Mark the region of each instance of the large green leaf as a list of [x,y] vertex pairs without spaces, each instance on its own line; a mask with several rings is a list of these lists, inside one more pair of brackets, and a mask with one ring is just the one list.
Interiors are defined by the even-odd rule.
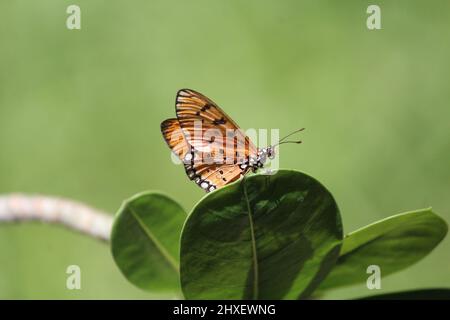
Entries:
[[308,296],[327,274],[337,259],[342,238],[341,221],[337,205],[329,191],[317,181],[308,175],[296,171],[282,170],[275,175],[254,175],[211,193],[200,201],[189,216],[183,229],[181,241],[181,282],[184,295],[189,299],[294,299]]
[[448,228],[446,222],[429,209],[424,209],[396,215],[374,223],[347,235],[344,240],[340,256],[336,265],[321,285],[320,290],[359,283],[365,283],[369,276],[366,272],[368,265],[379,265],[382,277],[410,266],[424,257],[445,237]]
[[145,290],[179,294],[180,290],[179,279],[179,236],[186,216],[185,212],[177,202],[162,194],[149,192],[138,195],[124,202],[115,219],[111,236],[111,248],[114,259],[119,268],[127,279],[135,285]]
[[442,288],[438,288],[436,289],[423,289],[407,291],[397,292],[390,293],[370,296],[359,299],[362,300],[450,300],[450,289]]

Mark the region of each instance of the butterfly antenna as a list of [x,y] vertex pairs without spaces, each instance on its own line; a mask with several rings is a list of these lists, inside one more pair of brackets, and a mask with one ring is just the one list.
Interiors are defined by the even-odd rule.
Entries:
[[302,140],[299,140],[295,141],[284,141],[280,143],[279,144],[279,145],[289,143],[293,143],[298,144],[302,143]]
[[301,140],[295,141],[284,141],[284,140],[293,135],[299,132],[304,130],[306,128],[301,128],[292,132],[281,139],[280,139],[278,143],[273,146],[274,147],[282,144],[289,143],[294,143],[298,144],[303,142]]
[[285,139],[291,136],[296,133],[304,130],[306,128],[302,128],[298,129],[292,132],[281,139],[280,138],[280,142],[284,141]]

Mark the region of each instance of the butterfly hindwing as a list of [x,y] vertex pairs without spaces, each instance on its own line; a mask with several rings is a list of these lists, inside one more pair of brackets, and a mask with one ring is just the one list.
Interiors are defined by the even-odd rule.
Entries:
[[203,189],[208,192],[212,191],[234,181],[238,180],[240,177],[246,173],[248,169],[242,169],[237,165],[228,165],[226,164],[218,165],[192,164],[194,165],[185,164],[185,169],[188,176],[192,180]]
[[175,155],[177,155],[180,160],[183,160],[184,157],[190,149],[190,146],[187,141],[185,137],[179,124],[178,119],[167,119],[161,123],[161,131],[166,142]]
[[183,161],[185,170],[188,178],[194,182],[207,192],[212,191],[236,180],[240,178],[248,170],[242,169],[239,165],[222,163],[209,163],[205,160],[206,156],[189,144],[182,133],[181,127],[177,119],[167,119],[161,123],[161,130],[167,144],[178,158]]

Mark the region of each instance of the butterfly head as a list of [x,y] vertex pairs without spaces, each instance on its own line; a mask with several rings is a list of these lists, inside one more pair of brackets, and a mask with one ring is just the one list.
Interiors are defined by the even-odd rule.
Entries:
[[267,159],[273,160],[276,156],[275,152],[275,148],[281,144],[292,143],[298,144],[302,142],[301,140],[291,140],[287,141],[286,139],[296,133],[304,130],[304,128],[303,128],[296,130],[283,138],[276,144],[269,146],[265,148],[258,149],[256,157],[251,157],[249,162],[248,164],[252,167],[253,171],[255,171],[259,168],[263,167],[267,161]]

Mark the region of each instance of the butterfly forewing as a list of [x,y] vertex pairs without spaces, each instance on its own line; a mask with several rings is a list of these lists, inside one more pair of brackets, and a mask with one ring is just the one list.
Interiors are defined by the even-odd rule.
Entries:
[[251,155],[256,155],[257,151],[256,147],[237,125],[219,106],[210,99],[203,95],[193,90],[187,89],[183,89],[177,92],[176,103],[176,113],[181,127],[189,144],[197,150],[207,153],[213,153],[218,158],[222,157],[223,162],[229,164],[234,164],[243,163]]

